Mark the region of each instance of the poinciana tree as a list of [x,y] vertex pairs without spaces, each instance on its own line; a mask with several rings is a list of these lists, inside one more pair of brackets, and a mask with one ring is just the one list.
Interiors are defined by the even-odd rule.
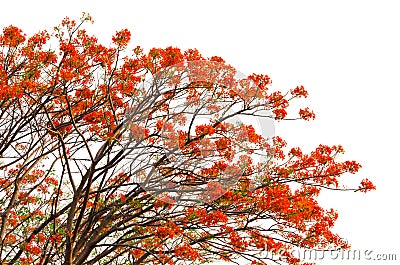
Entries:
[[[82,25],[91,18],[86,14],[78,23],[67,18],[51,33],[43,31],[28,38],[16,26],[5,27],[0,38],[0,173],[0,259],[2,264],[146,264],[200,263],[215,260],[235,261],[239,257],[253,264],[278,263],[299,264],[299,260],[290,253],[293,248],[339,249],[348,247],[331,231],[338,214],[332,209],[323,209],[316,200],[321,189],[367,191],[376,188],[365,178],[358,188],[345,188],[339,182],[339,177],[347,173],[356,173],[361,166],[355,161],[337,161],[336,156],[344,151],[342,147],[321,145],[307,155],[298,148],[287,148],[283,138],[263,136],[245,121],[252,117],[282,120],[287,118],[286,110],[291,100],[308,96],[302,85],[287,92],[272,91],[270,78],[265,75],[238,76],[236,70],[218,57],[204,58],[195,48],[183,52],[179,48],[152,49],[146,53],[138,46],[131,54],[126,50],[131,37],[128,30],[119,31],[113,36],[110,48],[99,44],[96,38],[87,34]],[[308,120],[315,117],[312,111],[300,108],[298,118]]]

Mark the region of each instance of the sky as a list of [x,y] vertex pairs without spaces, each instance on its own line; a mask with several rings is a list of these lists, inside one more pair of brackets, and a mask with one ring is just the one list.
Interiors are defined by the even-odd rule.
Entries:
[[[175,46],[182,49],[196,48],[206,56],[220,56],[244,74],[261,73],[270,75],[275,89],[287,90],[302,84],[309,92],[310,97],[301,102],[315,111],[317,119],[311,122],[297,121],[283,121],[275,124],[276,134],[282,136],[290,146],[300,146],[305,150],[310,151],[320,144],[342,144],[346,151],[342,158],[356,160],[364,166],[357,175],[346,176],[347,183],[357,185],[362,178],[368,177],[377,186],[377,190],[366,194],[350,192],[326,192],[322,194],[321,204],[338,210],[340,216],[334,229],[352,244],[352,249],[370,253],[360,261],[340,260],[340,264],[395,264],[399,261],[372,261],[376,254],[397,254],[397,260],[400,260],[398,217],[400,177],[398,160],[400,148],[399,132],[400,60],[400,19],[396,1],[381,0],[377,1],[338,0],[334,1],[250,1],[173,1],[100,1],[75,0],[65,1],[22,1],[15,0],[0,2],[0,28],[13,24],[29,35],[43,29],[52,30],[66,15],[77,20],[83,11],[90,13],[96,22],[87,29],[106,45],[110,43],[111,37],[118,29],[127,28],[132,32],[132,43],[145,48]],[[325,258],[319,264],[337,264],[339,259]]]

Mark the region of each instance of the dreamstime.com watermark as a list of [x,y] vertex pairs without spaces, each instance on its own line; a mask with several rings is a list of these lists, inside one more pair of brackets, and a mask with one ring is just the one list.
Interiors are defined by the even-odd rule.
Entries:
[[[143,93],[136,100],[141,103],[132,107],[127,117],[126,128],[128,132],[125,158],[130,161],[122,171],[140,171],[139,168],[144,168],[135,180],[143,189],[166,202],[175,201],[196,202],[203,201],[210,202],[222,196],[244,176],[249,168],[248,163],[262,167],[270,157],[265,146],[255,145],[253,130],[264,138],[266,142],[271,142],[275,132],[273,114],[269,108],[261,103],[261,88],[245,75],[225,63],[203,60],[176,64],[160,70],[158,73],[148,76],[143,84]],[[150,128],[154,135],[152,144],[144,142],[147,137],[144,128]],[[241,93],[244,100],[234,98]]]
[[302,260],[307,261],[312,261],[323,260],[330,259],[328,260],[355,261],[397,261],[399,257],[394,253],[381,253],[373,250],[367,249],[363,250],[357,249],[351,249],[347,250],[301,250],[303,251],[298,250],[291,253]]
[[[388,261],[395,262],[400,260],[400,256],[399,253],[379,251],[370,249],[359,249],[337,250],[327,250],[305,249],[294,249],[288,252],[294,256],[305,262],[332,261],[339,261],[343,262],[348,261],[370,261],[375,262],[382,261]],[[276,253],[268,252],[268,258],[274,259],[274,257],[280,255],[279,251]]]

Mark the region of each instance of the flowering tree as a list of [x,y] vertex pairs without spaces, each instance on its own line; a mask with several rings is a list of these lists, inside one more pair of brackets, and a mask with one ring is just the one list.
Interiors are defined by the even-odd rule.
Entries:
[[[356,173],[361,166],[354,161],[337,161],[336,156],[344,151],[342,147],[321,145],[307,155],[298,148],[288,148],[281,137],[267,137],[257,132],[253,126],[245,122],[250,117],[280,120],[287,119],[287,108],[291,100],[307,96],[307,92],[301,85],[285,93],[272,90],[269,76],[255,74],[238,78],[236,70],[218,57],[204,58],[195,48],[183,52],[179,48],[152,49],[146,54],[139,46],[127,53],[131,33],[127,30],[118,31],[113,38],[110,47],[103,46],[83,29],[84,22],[92,19],[87,14],[78,22],[66,18],[52,33],[42,31],[28,38],[15,26],[5,27],[0,39],[0,259],[3,264],[156,264],[202,263],[220,259],[232,262],[239,257],[253,264],[279,263],[298,264],[299,260],[290,253],[293,248],[346,248],[339,236],[331,232],[338,213],[331,209],[323,209],[316,200],[321,189],[367,191],[376,188],[365,178],[357,188],[344,188],[338,178],[347,173]],[[314,113],[307,108],[299,110],[299,119],[314,119]]]

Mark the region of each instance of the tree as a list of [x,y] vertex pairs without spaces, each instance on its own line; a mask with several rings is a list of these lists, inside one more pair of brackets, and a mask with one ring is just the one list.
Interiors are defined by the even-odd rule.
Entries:
[[[234,261],[238,256],[256,265],[271,262],[294,264],[301,262],[289,252],[294,248],[346,248],[339,236],[330,231],[338,215],[334,210],[321,208],[316,200],[321,189],[367,191],[376,188],[365,178],[357,188],[346,188],[340,185],[339,178],[347,173],[356,173],[361,166],[355,161],[337,161],[336,156],[344,152],[342,147],[321,145],[308,155],[299,148],[287,148],[284,140],[277,136],[268,138],[256,132],[255,128],[244,121],[249,117],[287,120],[287,108],[291,100],[307,96],[307,92],[301,85],[287,92],[270,91],[271,81],[267,75],[254,74],[238,78],[236,70],[219,57],[204,58],[195,48],[184,51],[172,47],[151,49],[147,54],[138,46],[130,56],[127,50],[131,33],[124,29],[114,34],[110,47],[103,46],[82,27],[91,17],[85,14],[78,22],[67,18],[51,33],[42,31],[28,38],[16,26],[5,27],[0,38],[0,173],[0,259],[2,264],[156,264],[200,263],[216,259]],[[307,108],[299,110],[299,119],[314,119],[314,113]]]

